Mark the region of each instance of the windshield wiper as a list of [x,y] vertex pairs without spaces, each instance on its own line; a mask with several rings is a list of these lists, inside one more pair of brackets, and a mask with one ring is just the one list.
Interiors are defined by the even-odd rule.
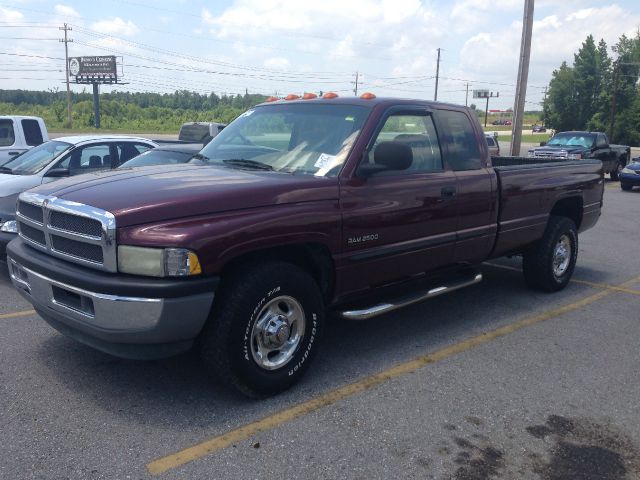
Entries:
[[263,170],[267,170],[271,171],[274,170],[272,166],[265,163],[253,160],[247,159],[226,159],[222,161],[226,164],[236,165],[238,166],[258,169]]
[[193,159],[202,160],[206,161],[210,158],[200,153],[198,153],[192,156],[190,160]]
[[0,167],[0,173],[5,173],[14,174],[13,170],[11,168],[5,167]]

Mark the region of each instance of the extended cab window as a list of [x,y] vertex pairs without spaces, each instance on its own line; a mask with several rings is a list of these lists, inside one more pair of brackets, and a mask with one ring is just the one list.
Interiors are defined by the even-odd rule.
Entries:
[[32,146],[36,146],[42,144],[43,142],[42,132],[41,131],[40,126],[37,120],[29,119],[23,119],[21,122],[27,145]]
[[382,142],[391,141],[405,144],[411,148],[413,155],[413,159],[409,168],[405,170],[392,170],[381,172],[376,175],[402,175],[438,171],[443,169],[441,153],[432,117],[425,113],[409,114],[405,113],[391,114],[386,120],[373,145],[368,154],[367,161],[373,164],[373,152],[376,146]]
[[597,137],[597,142],[596,146],[601,148],[607,145],[606,137],[602,134],[598,134]]
[[475,132],[469,119],[464,113],[458,111],[440,110],[438,113],[439,120],[442,124],[442,128],[445,133],[441,136],[440,140],[447,156],[446,158],[453,170],[467,170],[480,169],[482,165],[481,160],[481,156]]
[[13,121],[8,119],[0,119],[0,146],[12,146],[15,142],[15,135],[14,130]]

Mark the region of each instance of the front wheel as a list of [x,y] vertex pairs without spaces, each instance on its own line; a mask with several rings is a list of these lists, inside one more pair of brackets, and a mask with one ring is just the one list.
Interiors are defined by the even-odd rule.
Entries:
[[625,165],[622,163],[618,162],[615,168],[615,169],[610,172],[610,177],[612,181],[618,181],[619,179],[620,174],[623,169]]
[[532,288],[549,292],[559,291],[567,285],[573,273],[577,259],[578,243],[578,238],[576,225],[572,220],[565,217],[551,216],[542,239],[533,247],[523,254],[523,272],[527,285]]
[[287,389],[301,378],[316,352],[322,330],[324,317],[322,296],[316,283],[310,275],[292,264],[281,262],[266,262],[258,265],[241,267],[224,279],[216,295],[211,316],[200,338],[200,354],[206,366],[222,381],[233,386],[248,396],[259,398],[272,395]]
[[624,191],[631,191],[633,187],[631,184],[629,184],[621,182],[621,189]]

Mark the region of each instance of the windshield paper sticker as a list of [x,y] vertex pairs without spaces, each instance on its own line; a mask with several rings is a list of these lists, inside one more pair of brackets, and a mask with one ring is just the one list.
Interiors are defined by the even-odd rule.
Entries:
[[330,155],[322,152],[313,166],[319,169],[325,169],[328,167],[332,166],[334,161],[335,157],[334,155]]

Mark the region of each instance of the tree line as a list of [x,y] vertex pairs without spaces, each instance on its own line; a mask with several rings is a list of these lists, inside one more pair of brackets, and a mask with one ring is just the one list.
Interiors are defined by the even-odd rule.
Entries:
[[[149,132],[177,132],[181,124],[188,121],[211,121],[228,123],[248,108],[264,101],[267,97],[259,94],[231,95],[202,94],[185,90],[180,90],[173,93],[131,92],[118,91],[100,94],[101,125],[104,130],[115,130]],[[58,130],[67,127],[67,112],[66,91],[54,91],[0,90],[0,114],[11,115],[35,115],[43,118],[49,129]],[[91,93],[85,91],[78,93],[72,91],[72,125],[75,130],[91,129],[94,124],[93,97]]]
[[588,36],[577,53],[571,66],[564,62],[553,72],[542,111],[547,125],[557,131],[578,130],[605,131],[609,133],[610,141],[640,146],[640,30],[633,39],[623,35],[611,49],[614,56],[609,55],[609,48],[602,38],[596,46],[593,35]]

